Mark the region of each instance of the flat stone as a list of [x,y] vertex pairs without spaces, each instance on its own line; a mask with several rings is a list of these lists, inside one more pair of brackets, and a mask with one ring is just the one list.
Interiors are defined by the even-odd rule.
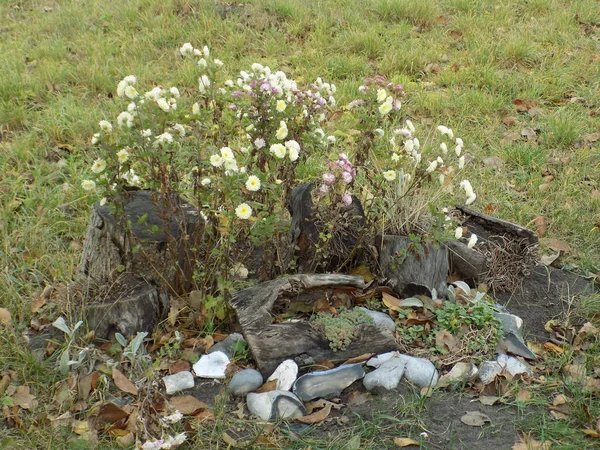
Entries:
[[374,311],[363,307],[357,308],[362,310],[370,316],[375,324],[378,327],[389,331],[393,333],[396,329],[396,325],[394,321],[388,314],[378,311]]
[[455,364],[451,370],[446,374],[440,377],[438,381],[437,386],[439,388],[445,387],[453,383],[468,382],[474,380],[478,375],[478,368],[472,363],[460,362]]
[[500,340],[499,345],[499,353],[500,349],[504,349],[508,352],[518,356],[521,356],[527,359],[536,360],[537,356],[528,347],[525,342],[513,333],[509,332]]
[[389,360],[394,357],[398,357],[400,352],[394,351],[390,352],[389,352],[378,355],[371,358],[366,362],[367,366],[378,368],[385,362]]
[[237,333],[231,333],[228,337],[221,341],[213,345],[207,352],[209,354],[220,351],[226,354],[228,358],[232,358],[234,351],[233,349],[237,342],[246,342],[244,338],[241,334]]
[[293,391],[301,400],[306,401],[317,398],[335,396],[339,395],[345,388],[349,386],[355,381],[361,379],[366,375],[361,364],[348,364],[332,369],[324,371],[308,373],[298,378],[293,387]]
[[496,376],[502,373],[503,369],[502,365],[496,361],[485,361],[480,364],[478,372],[479,372],[479,379],[486,385],[490,383],[494,380]]
[[507,373],[513,376],[520,374],[526,374],[531,376],[533,373],[529,366],[513,357],[501,354],[497,356],[497,361]]
[[239,396],[244,395],[257,389],[263,384],[263,378],[260,372],[254,369],[247,369],[237,372],[232,378],[228,387],[229,391],[235,396]]
[[406,366],[404,376],[408,381],[422,388],[428,386],[435,387],[439,377],[438,372],[433,363],[426,359],[422,358],[418,358],[407,355],[400,354],[398,357],[406,362]]
[[205,378],[222,379],[226,378],[226,369],[230,361],[228,356],[223,351],[218,351],[204,355],[200,359],[200,360],[193,365],[193,370],[197,377]]
[[523,325],[523,321],[520,317],[507,313],[496,313],[495,316],[500,322],[503,330],[505,334],[511,332],[520,337],[521,335]]
[[282,390],[289,391],[292,387],[297,378],[298,372],[298,366],[295,361],[291,360],[285,360],[277,367],[271,376],[269,376],[268,381],[277,380],[276,390]]
[[391,358],[382,364],[375,370],[365,375],[363,379],[363,384],[368,391],[371,391],[375,389],[381,388],[385,390],[391,390],[396,388],[400,382],[404,373],[406,365],[406,362],[398,358]]
[[184,371],[174,374],[163,377],[163,381],[166,389],[166,393],[169,395],[174,393],[180,391],[194,387],[194,378],[193,374],[189,371]]
[[252,414],[266,421],[276,421],[282,419],[301,417],[307,413],[301,401],[295,395],[288,391],[275,390],[262,393],[249,393],[246,400],[248,408]]

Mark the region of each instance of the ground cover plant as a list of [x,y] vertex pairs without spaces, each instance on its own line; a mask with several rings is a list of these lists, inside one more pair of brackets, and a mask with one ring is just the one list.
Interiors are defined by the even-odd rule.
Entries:
[[[257,63],[279,69],[305,87],[319,78],[336,86],[335,99],[340,108],[361,97],[365,79],[378,75],[403,88],[401,129],[414,122],[421,142],[437,149],[440,123],[457,131],[466,144],[460,155],[470,162],[469,178],[478,195],[472,206],[495,216],[529,226],[546,239],[542,244],[544,255],[560,258],[553,262],[587,275],[599,272],[600,224],[598,97],[600,12],[595,1],[434,1],[372,0],[357,6],[356,2],[244,1],[137,1],[118,3],[14,1],[1,4],[3,38],[0,87],[1,241],[0,304],[11,317],[2,329],[1,354],[3,423],[0,427],[0,441],[5,448],[86,448],[84,412],[49,423],[43,404],[60,405],[66,377],[55,362],[59,355],[70,355],[67,366],[85,365],[88,356],[83,329],[73,329],[80,317],[67,317],[69,352],[59,352],[49,360],[37,360],[21,335],[42,312],[55,319],[57,312],[69,312],[69,304],[55,304],[51,292],[71,280],[76,270],[91,204],[103,197],[98,190],[110,183],[95,176],[110,172],[118,185],[135,156],[133,142],[121,142],[105,151],[90,142],[104,119],[116,130],[121,130],[116,119],[130,101],[118,96],[116,86],[136,88],[140,96],[159,84],[166,91],[147,103],[159,114],[175,114],[140,130],[164,127],[155,137],[168,132],[175,142],[192,132],[194,102],[179,101],[178,96],[187,99],[208,83],[198,84],[198,59],[207,61],[206,74],[223,73],[222,83]],[[570,327],[584,319],[598,320],[597,297],[569,306],[570,315],[547,327],[558,333],[577,335],[581,339],[549,348],[543,364],[546,384],[521,386],[505,392],[500,401],[516,408],[530,448],[547,440],[559,448],[593,448],[598,432],[592,419],[600,412],[597,398],[583,387],[598,367],[597,337]],[[207,446],[225,449],[233,429],[250,428],[254,447],[273,445],[322,448],[381,448],[381,442],[409,436],[426,448],[441,448],[419,434],[427,429],[425,403],[397,405],[395,417],[383,412],[370,423],[359,420],[342,429],[342,438],[311,437],[299,442],[284,439],[278,429],[257,429],[215,409],[216,420],[204,423],[195,439]],[[323,173],[344,177],[326,167],[344,152],[356,167],[364,162],[354,159],[361,145],[388,146],[394,127],[382,128],[384,140],[368,118],[377,118],[388,98],[377,100],[377,86],[371,86],[373,114],[365,110],[362,130],[374,130],[365,142],[335,131],[351,123],[352,117],[333,115],[317,126],[324,135],[309,152],[302,148],[298,156],[307,160],[297,179],[309,181],[319,177],[341,201],[346,192]],[[281,162],[273,149],[270,161],[288,168],[270,167],[268,180],[262,172],[235,175],[247,192],[228,195],[230,224],[248,224],[243,217],[261,211],[256,205],[285,206],[246,197],[290,188],[292,180],[285,180],[294,151],[281,140],[287,154]],[[168,169],[179,162],[189,166],[188,178],[168,180],[206,195],[198,201],[214,200],[202,182],[221,183],[229,179],[191,170],[196,167],[216,172],[209,155],[228,157],[226,146],[244,158],[241,142],[230,146],[210,127],[196,134],[197,142],[213,141],[199,162],[175,160],[184,153],[177,147],[170,160],[151,159],[147,169],[167,176]],[[388,226],[405,229],[416,222],[383,204],[376,206],[374,215],[390,214]],[[388,171],[396,168],[390,164],[369,168],[382,190],[400,186]],[[228,256],[213,263],[222,285],[237,261]],[[150,362],[130,346],[125,360],[142,373]],[[202,52],[191,65],[182,63],[182,44],[190,42]],[[178,354],[180,339],[168,334],[160,351]],[[280,119],[259,133],[283,133]],[[111,394],[104,377],[94,395]],[[291,115],[293,111],[282,106],[273,103],[274,112]],[[183,430],[176,422],[169,429],[174,440]],[[264,137],[249,130],[251,144]],[[111,449],[115,442],[102,440],[98,445]],[[130,116],[120,115],[125,130]],[[287,133],[299,133],[286,121]],[[551,404],[555,414],[549,417],[546,405]],[[436,159],[424,161],[424,172]],[[262,193],[252,175],[259,177]]]

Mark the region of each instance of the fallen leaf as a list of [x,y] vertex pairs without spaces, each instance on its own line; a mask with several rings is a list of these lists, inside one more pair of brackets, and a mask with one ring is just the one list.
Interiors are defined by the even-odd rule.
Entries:
[[560,252],[557,253],[548,255],[543,255],[540,257],[540,261],[546,266],[550,266],[559,258],[560,254]]
[[327,418],[331,411],[332,406],[331,403],[327,403],[323,408],[318,411],[313,413],[296,419],[299,422],[306,424],[313,424],[321,422]]
[[169,366],[169,374],[176,374],[180,372],[189,371],[191,366],[189,362],[187,361],[182,360],[178,360]]
[[192,415],[197,411],[203,409],[209,409],[209,406],[203,402],[190,395],[181,395],[179,396],[173,397],[168,400],[174,409],[179,411],[185,415]]
[[422,301],[417,298],[413,297],[409,297],[400,301],[398,305],[401,308],[411,308],[415,307],[418,308],[422,308],[424,305]]
[[561,347],[553,343],[549,342],[548,342],[544,344],[544,349],[548,351],[553,351],[553,352],[561,354],[564,353],[564,349]]
[[386,292],[382,292],[382,300],[385,305],[389,308],[395,311],[398,311],[399,307],[400,306],[398,306],[401,300],[394,296]]
[[484,165],[489,167],[496,168],[501,168],[503,164],[502,160],[497,156],[491,156],[484,158],[482,161]]
[[214,419],[214,414],[212,410],[208,409],[204,409],[197,412],[193,414],[193,416],[197,422],[202,423]]
[[460,418],[461,422],[469,426],[482,426],[486,423],[491,423],[491,419],[486,415],[478,411],[469,411]]
[[571,253],[571,249],[568,244],[560,240],[556,239],[543,239],[542,242],[549,248],[556,251],[567,253]]
[[530,127],[525,127],[521,129],[521,136],[523,136],[527,138],[527,140],[535,140],[537,136],[536,132]]
[[360,266],[355,268],[350,271],[350,275],[355,275],[362,276],[364,280],[365,283],[369,283],[375,279],[375,277],[367,266],[363,264],[363,265]]
[[409,438],[394,438],[394,444],[399,447],[417,446],[421,445],[419,443]]
[[75,434],[80,435],[81,435],[89,431],[89,425],[87,420],[82,420],[84,421],[74,421],[72,424],[72,430]]
[[258,389],[254,392],[261,393],[277,390],[277,385],[278,379],[274,379],[266,382]]
[[329,360],[324,360],[313,364],[311,367],[312,372],[313,371],[320,371],[327,370],[335,368],[335,364],[333,363]]
[[240,446],[236,440],[230,436],[225,432],[223,432],[221,436],[221,439],[228,445],[235,448],[241,447]]
[[515,443],[511,450],[548,450],[552,444],[549,440],[542,442],[536,440],[529,435],[528,434],[524,434],[520,442]]
[[31,410],[36,404],[34,395],[30,393],[30,388],[27,386],[19,386],[16,391],[12,396],[13,401],[14,405],[26,409]]
[[507,126],[513,126],[516,122],[516,118],[512,116],[505,116],[502,120],[503,123]]
[[583,137],[585,142],[589,142],[590,143],[598,141],[600,138],[600,132],[594,132],[596,133],[592,133],[584,134]]
[[0,324],[10,325],[12,322],[12,318],[10,312],[5,308],[0,308]]
[[583,431],[582,432],[588,436],[596,438],[600,438],[600,432],[597,431],[593,429],[585,428],[581,430]]
[[128,417],[128,413],[123,410],[113,403],[110,402],[103,405],[100,409],[98,416],[98,420],[109,423],[114,423],[127,417]]
[[436,347],[443,348],[451,352],[459,346],[460,341],[447,330],[443,329],[437,333],[435,338],[436,340]]
[[344,365],[360,363],[361,363],[370,359],[377,354],[375,353],[366,353],[359,356],[352,358],[349,359],[343,363],[341,364]]
[[533,222],[536,228],[536,231],[539,237],[543,237],[545,234],[547,229],[547,225],[546,220],[544,216],[537,216],[534,220]]
[[501,397],[493,396],[487,396],[483,395],[479,397],[479,401],[484,405],[489,406],[493,405],[499,401]]
[[569,416],[568,415],[558,411],[554,410],[550,410],[550,414],[554,419],[559,420],[564,420],[568,419]]
[[365,403],[369,401],[370,401],[370,397],[368,396],[364,393],[358,391],[354,391],[349,395],[348,400],[348,405],[351,406],[357,406]]
[[520,389],[517,394],[516,396],[516,400],[523,402],[526,402],[531,399],[532,395],[528,390],[524,389]]
[[516,99],[512,102],[518,112],[527,112],[533,108],[537,106],[537,104],[536,103],[532,101],[519,99]]
[[559,394],[554,398],[553,403],[554,406],[558,406],[570,402],[570,400],[566,395],[562,394]]
[[541,192],[544,192],[550,189],[551,188],[551,184],[547,183],[543,183],[538,186],[538,190]]
[[591,198],[594,199],[600,199],[600,190],[594,189],[591,193]]
[[134,395],[138,395],[138,390],[136,386],[122,373],[118,369],[114,368],[112,370],[112,376],[116,386],[122,391]]
[[119,435],[116,439],[117,443],[122,447],[129,447],[133,445],[135,441],[135,436],[133,432],[128,432],[127,434],[120,436]]

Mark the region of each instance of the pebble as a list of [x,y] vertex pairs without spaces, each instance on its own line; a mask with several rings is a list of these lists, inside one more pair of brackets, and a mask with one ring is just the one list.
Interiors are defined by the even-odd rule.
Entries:
[[479,379],[486,385],[494,381],[495,377],[501,373],[504,367],[496,361],[485,361],[480,364],[479,369]]
[[512,376],[520,374],[534,375],[533,374],[532,370],[525,364],[513,357],[501,354],[497,358],[497,362],[502,366],[504,370]]
[[249,393],[246,400],[249,411],[262,420],[269,421],[275,421],[288,418],[294,419],[302,416],[306,414],[306,410],[301,402],[295,395],[288,391],[276,390],[262,393]]
[[456,363],[448,373],[440,377],[437,384],[438,388],[445,387],[453,383],[466,382],[472,381],[477,378],[479,372],[477,367],[472,363],[460,362]]
[[366,375],[361,364],[348,364],[329,370],[309,373],[302,376],[297,379],[293,387],[293,391],[301,400],[306,401],[322,397],[337,396],[347,387],[351,385],[354,381],[361,379]]
[[382,364],[375,370],[365,375],[363,379],[363,384],[368,391],[371,391],[379,388],[387,390],[391,390],[396,388],[400,382],[404,373],[406,365],[405,361],[404,361],[399,358],[391,358]]
[[232,358],[234,353],[233,348],[237,342],[246,342],[244,338],[241,334],[237,333],[231,333],[228,337],[221,341],[213,345],[207,352],[209,354],[220,351],[226,354],[228,358]]
[[217,351],[212,353],[204,355],[200,358],[200,360],[193,365],[193,370],[197,377],[205,378],[222,379],[226,378],[226,369],[230,361],[227,355],[221,351]]
[[370,316],[373,320],[375,325],[380,328],[385,329],[393,333],[396,329],[396,325],[393,319],[387,314],[379,311],[374,311],[366,308],[360,307],[358,309],[362,310]]
[[184,371],[174,374],[163,377],[163,381],[166,389],[166,393],[169,395],[174,393],[180,391],[194,387],[194,379],[193,374],[189,371]]
[[420,387],[430,386],[434,387],[437,383],[439,376],[438,372],[432,362],[422,358],[418,358],[396,352],[389,352],[377,356],[370,359],[366,364],[369,366],[378,368],[387,361],[388,361],[396,357],[405,363],[404,377],[412,383]]
[[277,379],[276,390],[280,390],[289,391],[292,387],[297,378],[298,372],[298,366],[295,361],[291,360],[285,360],[277,367],[273,373],[268,379],[269,382]]
[[260,372],[254,369],[245,369],[236,373],[231,380],[228,387],[229,391],[235,396],[242,396],[259,388],[263,383],[263,377]]

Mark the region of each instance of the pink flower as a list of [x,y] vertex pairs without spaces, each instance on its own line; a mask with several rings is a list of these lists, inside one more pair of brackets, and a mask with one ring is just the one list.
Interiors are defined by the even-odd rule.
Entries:
[[349,172],[344,171],[342,174],[342,178],[344,182],[348,184],[352,182],[353,178],[352,174]]
[[322,177],[323,181],[324,181],[325,185],[330,185],[334,183],[336,179],[335,175],[334,175],[330,173],[324,173]]
[[324,184],[323,183],[320,187],[319,192],[322,194],[326,194],[328,193],[330,189],[328,185]]
[[342,196],[341,201],[347,206],[348,206],[352,203],[352,199],[351,195],[347,192],[345,192]]

